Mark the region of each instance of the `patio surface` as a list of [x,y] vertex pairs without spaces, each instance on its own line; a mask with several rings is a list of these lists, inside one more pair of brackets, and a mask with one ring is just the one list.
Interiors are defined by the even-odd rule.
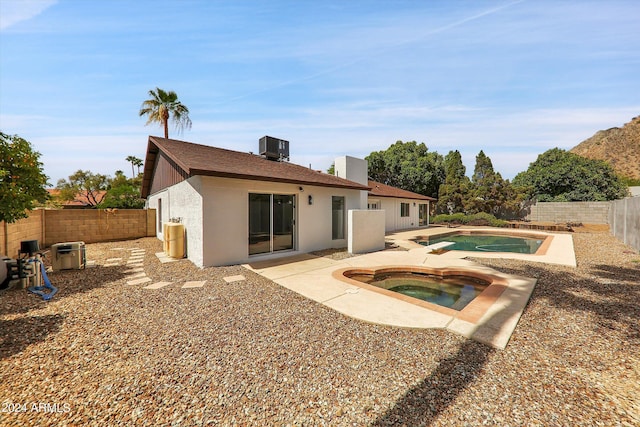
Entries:
[[[451,229],[437,227],[390,234],[387,239],[408,250],[400,251],[381,251],[338,260],[306,254],[246,264],[245,267],[287,288],[348,316],[371,323],[408,328],[442,328],[500,349],[505,348],[530,297],[536,283],[536,279],[502,273],[464,258],[470,256],[492,258],[510,258],[576,266],[576,261],[571,235],[541,233],[554,236],[546,255],[533,255],[452,251],[439,255],[431,254],[429,249],[412,241],[417,236],[435,235],[450,232]],[[347,283],[334,277],[334,272],[351,267],[368,268],[383,266],[420,266],[436,268],[451,267],[476,270],[503,278],[509,286],[488,308],[477,322],[464,321],[456,315],[447,314]],[[520,234],[533,234],[529,231]]]

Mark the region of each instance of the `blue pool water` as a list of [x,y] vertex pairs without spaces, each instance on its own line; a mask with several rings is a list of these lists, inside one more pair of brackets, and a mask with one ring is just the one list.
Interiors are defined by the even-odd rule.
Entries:
[[534,254],[538,250],[544,239],[540,239],[525,237],[518,237],[502,235],[470,234],[457,234],[455,235],[432,237],[427,240],[418,241],[419,243],[426,246],[442,242],[451,242],[454,244],[443,247],[446,250],[472,251],[481,252],[505,252],[529,254]]
[[455,310],[461,310],[486,288],[488,284],[474,278],[460,276],[442,277],[424,274],[407,272],[397,272],[376,275],[360,274],[351,274],[347,277],[375,286],[445,307],[451,308]]

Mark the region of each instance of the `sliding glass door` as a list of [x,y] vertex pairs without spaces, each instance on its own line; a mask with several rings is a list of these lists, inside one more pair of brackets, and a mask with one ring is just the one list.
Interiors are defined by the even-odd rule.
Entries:
[[295,206],[295,195],[263,194],[249,193],[249,255],[262,254],[285,250],[290,250],[294,248]]

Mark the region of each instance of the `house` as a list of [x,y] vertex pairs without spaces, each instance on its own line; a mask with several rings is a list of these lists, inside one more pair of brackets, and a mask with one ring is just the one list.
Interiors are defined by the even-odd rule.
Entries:
[[[368,184],[366,160],[346,156],[336,159],[334,176],[284,161],[282,157],[288,157],[288,142],[269,137],[261,138],[260,155],[235,151],[165,138],[149,136],[142,185],[142,197],[147,199],[147,207],[156,209],[157,221],[157,237],[163,239],[163,223],[178,222],[184,224],[187,256],[195,265],[203,267],[235,264],[332,248],[348,247],[347,211],[352,210],[367,209],[370,188]],[[385,195],[385,208],[398,200],[425,201],[418,195],[407,192]],[[266,142],[280,144],[276,150],[264,149],[262,141],[271,138]],[[416,211],[414,223],[418,224],[417,209],[410,208],[409,213]],[[393,223],[399,226],[409,221]]]
[[107,191],[103,190],[98,190],[81,192],[75,195],[74,199],[69,201],[60,199],[60,189],[46,189],[51,199],[54,204],[59,204],[61,209],[80,209],[93,208],[105,198]]
[[348,210],[362,208],[362,194],[368,191],[366,184],[352,181],[273,158],[170,139],[150,136],[148,142],[141,195],[147,199],[147,207],[157,210],[157,237],[163,238],[163,222],[179,221],[185,226],[187,257],[198,266],[228,265],[279,256],[347,246],[346,218]]
[[368,180],[368,186],[370,187],[367,200],[368,209],[381,209],[385,211],[385,232],[391,232],[404,229],[419,227],[425,227],[429,225],[430,202],[437,200],[433,198],[394,187],[379,182]]

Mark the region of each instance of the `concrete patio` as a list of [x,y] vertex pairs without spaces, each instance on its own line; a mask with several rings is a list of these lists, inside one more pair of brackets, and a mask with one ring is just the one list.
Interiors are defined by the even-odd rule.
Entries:
[[[411,240],[419,236],[434,235],[452,231],[445,228],[435,227],[390,234],[386,239],[407,250],[375,252],[338,260],[307,254],[246,264],[245,267],[285,287],[348,316],[368,322],[406,328],[442,328],[501,349],[505,348],[531,295],[536,283],[536,279],[505,274],[465,259],[470,256],[477,257],[509,258],[566,265],[575,267],[576,263],[571,235],[544,233],[553,237],[545,255],[533,255],[450,251],[440,255],[432,254],[431,250]],[[421,266],[435,268],[453,267],[478,271],[499,277],[507,283],[506,289],[486,307],[479,319],[474,322],[462,320],[458,314],[444,313],[436,307],[429,308],[386,295],[349,283],[336,277],[335,272],[347,268],[378,268],[382,266]]]

